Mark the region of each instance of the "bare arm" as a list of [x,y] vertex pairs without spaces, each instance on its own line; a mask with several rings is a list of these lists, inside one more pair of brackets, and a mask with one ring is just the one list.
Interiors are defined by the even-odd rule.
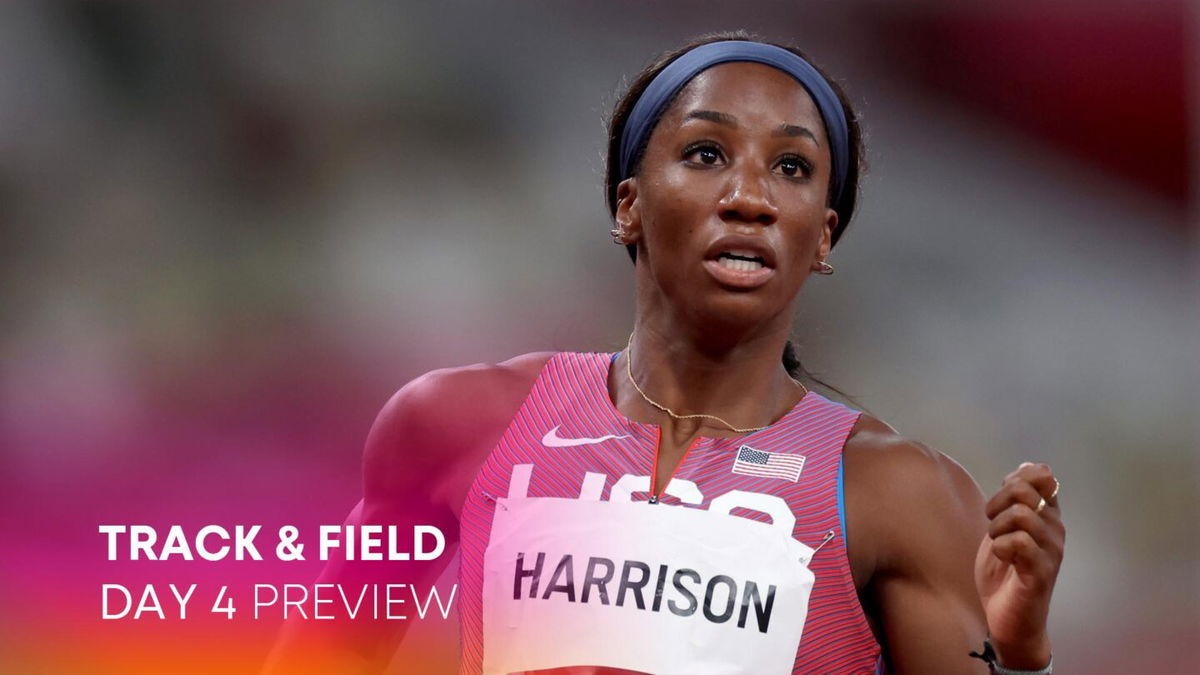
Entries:
[[[363,458],[364,496],[347,517],[346,524],[397,525],[399,533],[410,532],[413,525],[432,525],[438,527],[446,538],[447,551],[433,561],[374,562],[349,561],[333,557],[316,582],[340,584],[352,595],[364,584],[379,583],[427,584],[435,580],[445,566],[458,533],[456,521],[449,508],[433,500],[431,488],[435,479],[431,459],[453,450],[445,442],[430,447],[432,427],[439,426],[437,401],[442,387],[437,374],[429,374],[406,385],[383,407],[368,436]],[[385,667],[391,653],[407,627],[408,621],[378,619],[361,615],[353,620],[343,619],[319,622],[292,617],[286,624],[263,672],[269,675],[303,673],[377,673]]]
[[[478,466],[505,430],[550,354],[537,353],[520,356],[499,365],[480,365],[433,371],[407,384],[383,407],[368,436],[363,459],[363,499],[350,514],[347,524],[397,525],[402,533],[417,525],[434,525],[445,535],[447,551],[433,561],[375,562],[330,561],[317,582],[338,583],[354,588],[366,583],[431,584],[445,567],[458,536],[458,512]],[[264,675],[293,675],[299,673],[378,673],[387,665],[409,622],[360,618],[350,621],[291,621],[286,625],[264,671]]]
[[[1007,581],[1012,571],[1011,539],[1025,540],[1015,532],[1034,523],[1004,515],[1012,500],[1005,489],[985,507],[984,497],[970,476],[950,458],[903,438],[879,421],[865,415],[846,449],[846,487],[850,549],[857,577],[864,580],[862,596],[895,673],[987,673],[986,664],[967,655],[981,649],[989,631],[1005,666],[1024,669],[1041,668],[1049,659],[1049,641],[1045,633],[1045,617],[1061,554],[1061,541],[1039,535],[1046,545],[1029,593]],[[993,546],[987,535],[990,527],[994,533],[1002,547]],[[1005,486],[1023,484],[1022,479],[1014,478]]]

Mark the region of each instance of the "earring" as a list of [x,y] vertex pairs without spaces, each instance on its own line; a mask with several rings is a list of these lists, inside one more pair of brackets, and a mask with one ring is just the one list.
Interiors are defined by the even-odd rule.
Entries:
[[816,273],[823,275],[831,275],[834,271],[834,267],[830,264],[823,260],[819,260],[817,264],[820,266]]
[[612,236],[614,244],[621,245],[627,245],[626,234],[623,229],[615,228],[609,231],[611,236]]

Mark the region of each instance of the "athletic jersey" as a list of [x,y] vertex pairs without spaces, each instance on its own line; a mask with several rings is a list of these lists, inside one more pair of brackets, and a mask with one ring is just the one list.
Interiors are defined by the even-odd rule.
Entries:
[[548,360],[518,412],[481,467],[467,495],[461,515],[461,562],[459,580],[463,675],[523,673],[643,673],[668,674],[877,673],[881,652],[861,609],[847,559],[841,484],[841,451],[859,413],[810,391],[787,415],[765,429],[732,439],[698,438],[686,452],[660,497],[650,495],[661,428],[628,420],[611,404],[606,383],[614,354],[558,353]]

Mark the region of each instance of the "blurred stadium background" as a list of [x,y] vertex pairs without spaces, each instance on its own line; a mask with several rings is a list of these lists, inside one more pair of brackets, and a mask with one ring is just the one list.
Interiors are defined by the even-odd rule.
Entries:
[[[631,326],[632,278],[625,253],[610,244],[601,186],[605,118],[623,83],[655,54],[702,32],[741,27],[800,45],[845,84],[865,123],[870,163],[860,214],[832,257],[838,273],[807,285],[796,330],[806,366],[899,430],[957,458],[989,492],[1021,460],[1048,460],[1061,476],[1070,540],[1051,618],[1062,673],[1184,673],[1200,633],[1198,267],[1198,10],[1182,0],[962,3],[949,0],[755,3],[455,2],[437,3],[243,3],[11,2],[0,5],[0,522],[0,672],[254,672],[278,622],[99,622],[99,584],[110,581],[205,582],[311,580],[315,566],[106,564],[97,523],[334,523],[358,500],[360,447],[375,413],[395,388],[431,368],[502,359],[528,350],[619,350]],[[401,647],[393,672],[444,672],[434,663],[455,651],[453,627],[423,623],[419,647]]]

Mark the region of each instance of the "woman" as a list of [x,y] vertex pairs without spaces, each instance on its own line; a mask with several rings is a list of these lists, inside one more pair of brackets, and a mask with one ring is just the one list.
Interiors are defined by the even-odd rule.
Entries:
[[[949,458],[900,437],[884,423],[810,392],[802,385],[789,340],[799,290],[812,272],[829,273],[828,255],[854,213],[862,134],[845,96],[797,52],[735,35],[709,37],[666,56],[639,76],[617,108],[610,128],[608,192],[615,238],[634,258],[637,315],[627,348],[616,354],[528,354],[501,364],[434,371],[405,386],[382,411],[367,443],[361,522],[433,522],[449,533],[461,522],[462,672],[830,673],[887,671],[905,673],[1048,672],[1052,653],[1045,622],[1065,540],[1055,479],[1047,465],[1023,463],[986,503],[970,476]],[[379,663],[381,633],[363,638],[360,652]],[[331,569],[328,578],[346,578],[347,570]]]

